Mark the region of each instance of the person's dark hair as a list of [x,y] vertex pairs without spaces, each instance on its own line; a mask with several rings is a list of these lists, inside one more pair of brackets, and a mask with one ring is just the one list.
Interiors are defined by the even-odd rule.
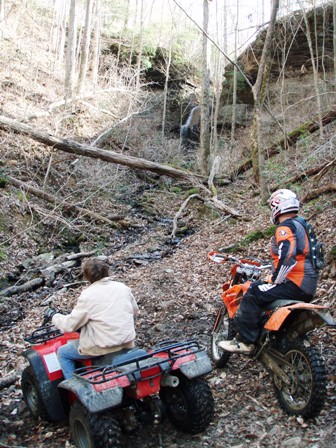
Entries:
[[83,274],[85,278],[86,279],[91,283],[93,283],[105,277],[108,277],[109,273],[109,268],[106,262],[97,258],[91,258],[86,261],[83,266]]

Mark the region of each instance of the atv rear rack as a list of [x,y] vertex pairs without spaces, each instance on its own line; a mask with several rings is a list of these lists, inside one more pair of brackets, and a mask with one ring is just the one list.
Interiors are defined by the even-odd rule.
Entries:
[[[199,343],[195,340],[190,340],[185,342],[164,342],[155,347],[153,351],[127,360],[104,366],[87,366],[77,369],[74,374],[76,376],[91,384],[100,384],[114,380],[121,377],[126,376],[132,384],[142,379],[151,379],[173,369],[176,362],[182,358],[189,358],[184,361],[189,362],[194,360],[196,354],[200,352],[204,352],[204,348],[200,347]],[[146,376],[145,372],[151,370],[152,374]]]

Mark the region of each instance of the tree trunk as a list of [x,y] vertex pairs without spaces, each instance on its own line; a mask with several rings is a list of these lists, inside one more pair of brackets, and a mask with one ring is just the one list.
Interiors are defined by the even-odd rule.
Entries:
[[78,92],[80,93],[83,87],[83,84],[86,77],[88,64],[91,35],[92,12],[93,6],[93,0],[87,0],[87,5],[85,23],[84,33],[83,40],[80,65],[78,83]]
[[98,83],[99,57],[100,57],[100,34],[101,36],[100,27],[100,0],[96,0],[95,3],[95,13],[94,11],[95,19],[93,43],[93,47],[92,68],[92,76],[93,82],[96,86]]
[[167,63],[165,70],[166,71],[165,75],[164,96],[163,110],[162,119],[162,140],[164,139],[165,133],[166,112],[167,108],[168,90],[168,86],[170,73],[170,69],[172,57],[172,40],[173,38],[170,39],[169,47],[169,51]]
[[208,0],[203,0],[203,78],[202,85],[201,102],[200,147],[200,172],[205,177],[208,173],[209,167],[210,145],[210,128],[209,130],[210,122],[209,115],[210,103],[209,99],[210,85],[209,46],[209,41],[207,35],[208,31],[209,9]]
[[5,0],[0,0],[0,46],[4,37],[5,16],[5,10],[4,6]]
[[144,7],[144,0],[140,0],[140,25],[139,40],[139,44],[137,62],[136,84],[136,91],[138,92],[140,89],[141,71],[142,63],[143,43],[143,33],[144,13],[143,11]]
[[[306,13],[302,5],[301,4],[301,8],[306,28],[306,34],[311,61],[312,65],[314,80],[314,85],[317,104],[318,115],[319,123],[320,136],[323,137],[322,109],[320,93],[319,88],[318,66],[317,62],[318,60],[318,53],[314,57],[314,52],[309,24]],[[314,60],[316,56],[316,61]],[[317,37],[316,40],[317,42]]]
[[237,58],[238,36],[238,30],[239,8],[239,1],[237,0],[236,16],[235,31],[235,37],[234,58],[234,62],[235,62],[233,74],[233,88],[232,105],[231,128],[231,151],[233,150],[234,144],[235,134],[236,114],[237,92],[237,75],[238,73],[236,63],[237,65]]
[[70,7],[69,17],[68,32],[67,55],[66,59],[65,82],[65,93],[66,99],[71,99],[73,94],[76,63],[76,39],[77,33],[76,4],[76,0],[71,0]]
[[263,151],[260,144],[260,112],[264,99],[264,94],[266,87],[268,70],[267,69],[267,61],[269,57],[269,51],[271,44],[272,37],[276,20],[277,13],[279,6],[279,0],[273,0],[270,22],[267,31],[259,66],[256,82],[252,89],[254,101],[254,117],[251,132],[251,151],[253,167],[253,176],[256,182],[258,182],[261,190],[261,197],[263,204],[266,200],[268,195],[267,186],[267,182],[265,176],[265,171]]
[[202,176],[168,166],[160,164],[143,159],[125,155],[110,151],[105,150],[73,141],[58,138],[49,134],[42,133],[33,129],[29,126],[18,123],[13,120],[0,115],[0,129],[11,130],[26,135],[31,138],[53,148],[72,154],[80,155],[97,159],[103,160],[109,163],[114,163],[130,167],[134,169],[148,170],[156,173],[174,178],[180,178],[189,179],[191,182],[197,178],[202,181]]
[[334,0],[333,5],[333,47],[334,61],[333,59],[334,67],[334,90],[336,90],[336,3]]
[[125,13],[124,22],[123,31],[126,31],[128,28],[129,17],[130,11],[130,0],[126,0],[126,4]]

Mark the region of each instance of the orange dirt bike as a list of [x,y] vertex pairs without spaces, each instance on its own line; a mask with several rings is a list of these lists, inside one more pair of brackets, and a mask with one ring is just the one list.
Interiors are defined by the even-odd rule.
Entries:
[[[287,300],[279,299],[266,306],[263,311],[259,338],[253,355],[248,355],[258,360],[273,374],[273,380],[277,397],[282,409],[290,415],[300,415],[305,418],[309,418],[317,416],[323,407],[325,401],[327,385],[327,376],[321,354],[310,344],[307,334],[313,330],[326,325],[335,326],[336,322],[328,312],[327,307],[295,300]],[[223,292],[222,297],[223,303],[218,312],[212,333],[211,344],[211,357],[216,367],[224,367],[232,354],[218,347],[218,341],[232,340],[237,333],[234,324],[234,318],[242,298],[252,282],[260,279],[263,271],[270,268],[271,264],[266,264],[258,260],[248,259],[239,259],[233,256],[216,252],[209,252],[208,259],[216,263],[234,262],[230,280],[222,286]]]

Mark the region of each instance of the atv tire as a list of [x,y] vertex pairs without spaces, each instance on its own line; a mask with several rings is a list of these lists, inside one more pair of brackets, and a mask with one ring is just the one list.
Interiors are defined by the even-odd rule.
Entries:
[[285,412],[290,415],[300,415],[304,418],[308,419],[317,416],[323,408],[326,396],[326,373],[323,361],[321,356],[314,347],[309,346],[309,342],[302,340],[288,341],[280,350],[285,357],[287,362],[291,364],[292,368],[286,365],[282,367],[285,372],[291,379],[291,385],[286,385],[282,381],[274,376],[274,383],[276,392],[280,405]]
[[122,445],[121,435],[122,435],[119,423],[111,415],[106,413],[92,414],[77,400],[70,409],[70,416],[69,414],[71,436],[75,444],[76,448],[120,448]]
[[38,381],[35,375],[31,366],[27,366],[23,371],[21,377],[21,387],[24,399],[30,412],[35,419],[39,417],[43,419],[47,418],[47,412],[44,404],[42,399]]
[[221,368],[225,367],[229,360],[231,353],[221,349],[218,345],[218,341],[224,341],[231,340],[235,337],[236,332],[233,321],[233,319],[229,318],[226,306],[222,306],[217,316],[217,320],[218,319],[216,328],[213,331],[211,337],[211,358],[213,362],[217,368]]
[[179,378],[180,381],[178,387],[163,387],[160,392],[160,397],[165,405],[166,412],[169,419],[176,428],[184,432],[194,434],[204,431],[208,426],[212,419],[214,411],[214,403],[211,390],[207,382],[202,378],[197,378],[189,380],[181,376]]

